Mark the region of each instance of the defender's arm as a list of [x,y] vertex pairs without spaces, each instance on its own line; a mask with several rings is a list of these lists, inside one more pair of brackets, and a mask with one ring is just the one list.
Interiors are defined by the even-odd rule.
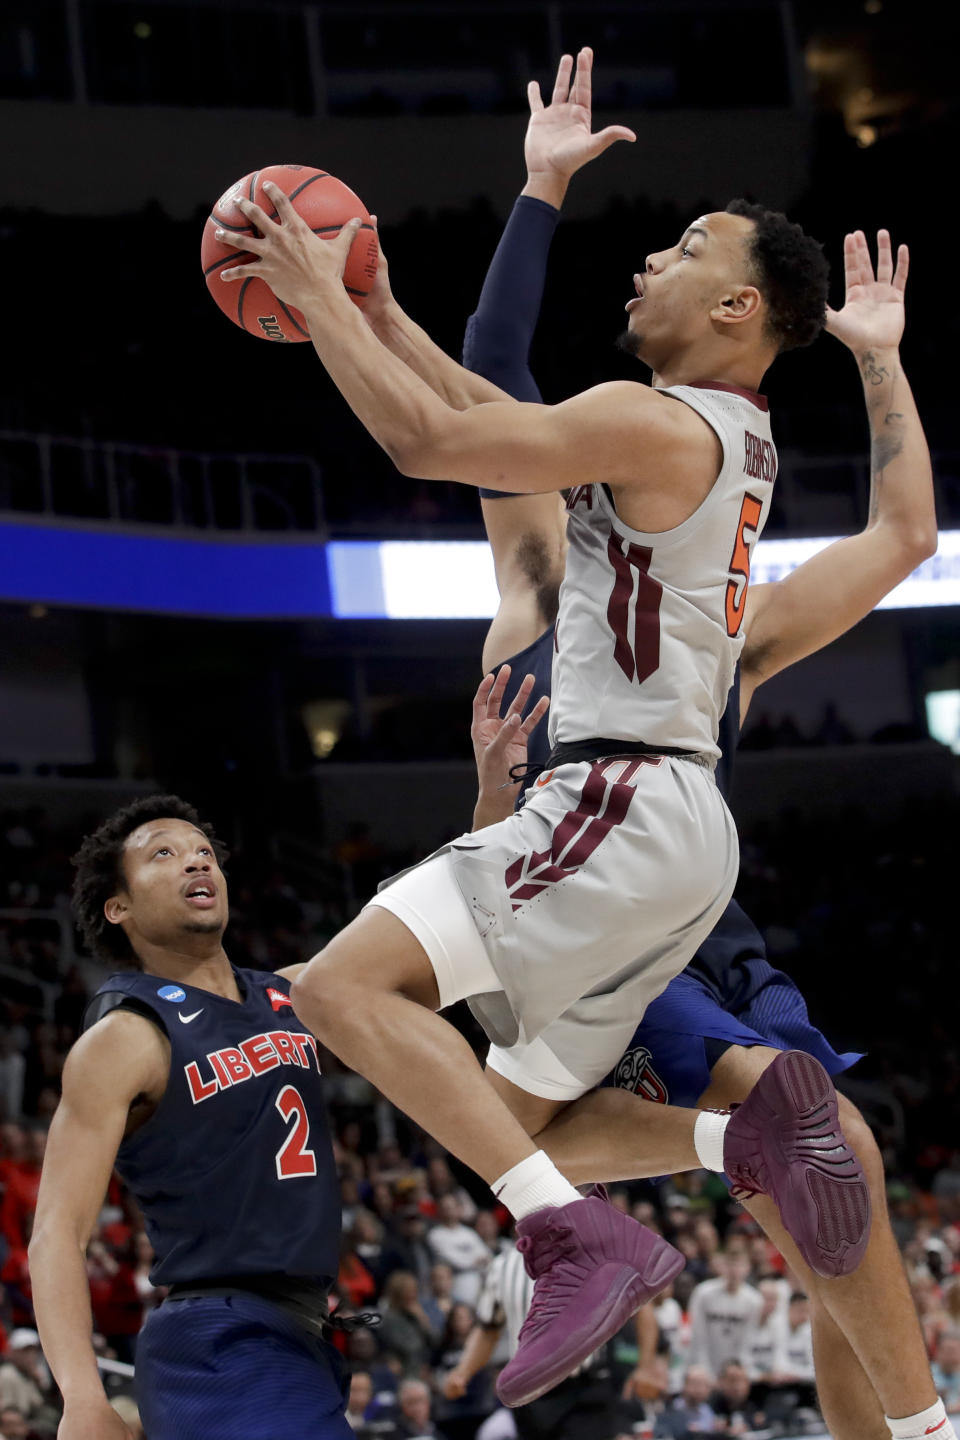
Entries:
[[120,1010],[109,1014],[75,1044],[63,1071],[63,1095],[50,1128],[29,1255],[35,1310],[43,1351],[65,1400],[64,1418],[58,1433],[61,1440],[129,1440],[128,1431],[106,1400],[91,1340],[92,1320],[85,1251],[103,1201],[132,1106],[138,1097],[162,1095],[169,1067],[169,1045],[155,1025],[140,1016]]
[[754,587],[748,593],[744,623],[746,637],[741,666],[741,714],[745,713],[754,689],[782,669],[823,647],[866,616],[886,594],[936,551],[937,531],[930,456],[917,409],[900,361],[898,346],[903,327],[903,296],[909,260],[904,246],[894,275],[889,235],[881,230],[876,281],[863,232],[847,237],[845,248],[847,302],[841,312],[828,312],[828,328],[849,347],[857,360],[866,401],[871,437],[871,489],[868,524],[860,534],[837,541],[778,582]]

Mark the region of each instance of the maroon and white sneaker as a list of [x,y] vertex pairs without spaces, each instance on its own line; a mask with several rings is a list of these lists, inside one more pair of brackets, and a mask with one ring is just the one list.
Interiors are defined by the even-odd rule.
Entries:
[[798,1050],[779,1054],[755,1084],[744,1102],[734,1109],[724,1135],[724,1169],[736,1189],[750,1194],[766,1194],[776,1203],[785,1226],[807,1264],[818,1275],[828,1278],[849,1274],[858,1266],[868,1243],[871,1221],[870,1195],[860,1162],[842,1133],[835,1089],[826,1069],[813,1057]]
[[632,1314],[669,1284],[685,1265],[684,1257],[664,1239],[617,1210],[597,1194],[561,1207],[547,1207],[517,1222],[518,1244],[528,1273],[536,1282],[531,1306],[520,1333],[517,1352],[499,1375],[496,1390],[503,1404],[514,1407],[530,1403],[572,1373],[591,1354],[615,1334]]

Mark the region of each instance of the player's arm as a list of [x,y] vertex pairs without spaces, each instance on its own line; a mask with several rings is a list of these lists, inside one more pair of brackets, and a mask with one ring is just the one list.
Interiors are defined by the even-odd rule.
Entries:
[[476,1323],[470,1331],[460,1360],[443,1382],[443,1393],[446,1399],[451,1400],[462,1398],[471,1380],[490,1364],[502,1332],[502,1325]]
[[908,264],[907,248],[901,245],[895,272],[889,235],[881,230],[878,239],[878,263],[875,277],[865,236],[861,232],[845,237],[846,302],[840,312],[828,311],[827,328],[851,350],[858,364],[867,408],[871,443],[871,491],[867,526],[861,533],[835,542],[780,581],[751,588],[747,598],[744,624],[746,636],[741,665],[741,715],[745,712],[754,688],[781,670],[824,646],[866,616],[880,600],[937,549],[937,530],[930,456],[917,409],[900,361],[899,345],[904,323],[904,293]]
[[651,1391],[659,1394],[662,1376],[658,1373],[657,1354],[660,1333],[655,1310],[652,1304],[646,1304],[637,1311],[634,1320],[637,1349],[637,1364],[624,1383],[623,1398],[641,1400],[651,1398]]
[[[560,212],[572,175],[618,140],[636,138],[623,126],[592,133],[592,50],[581,49],[574,73],[572,57],[562,56],[549,104],[544,106],[536,81],[528,86],[530,113],[523,149],[528,178],[509,218],[486,275],[477,307],[468,323],[463,350],[464,365],[488,378],[517,400],[538,403],[543,400],[530,368],[529,355],[540,312],[550,250]],[[566,508],[560,496],[544,494],[519,496],[493,495],[481,490],[481,508],[493,556],[500,601],[483,646],[483,665],[486,670],[531,644],[553,622],[566,553]]]
[[[582,484],[584,477],[639,496],[684,490],[684,477],[693,471],[689,484],[700,487],[701,469],[715,475],[716,443],[712,429],[686,407],[638,382],[614,382],[600,385],[554,407],[497,400],[459,411],[444,403],[411,369],[380,344],[342,287],[342,270],[357,224],[351,220],[335,241],[320,241],[294,210],[287,197],[274,186],[269,192],[281,218],[277,223],[251,202],[238,202],[262,236],[244,236],[244,247],[259,257],[257,262],[223,270],[223,277],[261,276],[280,298],[303,309],[319,357],[356,415],[405,476],[452,481],[495,490],[546,493]],[[678,449],[684,452],[684,467],[677,465]]]
[[35,1312],[43,1350],[64,1399],[64,1416],[58,1434],[59,1440],[129,1440],[129,1432],[106,1400],[92,1344],[92,1316],[84,1253],[103,1201],[132,1106],[138,1097],[162,1095],[169,1068],[169,1045],[158,1029],[141,1016],[117,1010],[95,1025],[70,1051],[63,1073],[63,1095],[50,1127],[29,1254]]
[[386,258],[381,247],[377,272],[371,294],[363,312],[365,320],[380,343],[401,361],[450,407],[460,409],[494,400],[509,398],[509,393],[480,374],[473,373],[456,362],[418,325],[406,314],[393,295]]
[[469,323],[464,350],[464,368],[456,364],[402,309],[393,296],[383,255],[364,315],[377,337],[453,408],[461,409],[507,395],[517,399],[537,401],[541,398],[525,363],[542,296],[545,258],[569,181],[574,172],[621,139],[634,140],[636,135],[624,126],[612,126],[591,135],[591,91],[592,51],[585,47],[578,55],[575,73],[571,55],[561,57],[550,105],[544,107],[536,81],[527,86],[531,115],[525,140],[527,182],[492,262],[477,311]]

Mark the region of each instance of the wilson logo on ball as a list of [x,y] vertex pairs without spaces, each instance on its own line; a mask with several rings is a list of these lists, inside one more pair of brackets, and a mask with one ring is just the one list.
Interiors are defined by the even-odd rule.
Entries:
[[267,338],[286,342],[286,337],[276,315],[267,316],[258,316],[257,320]]
[[[330,174],[304,165],[275,165],[252,172],[223,191],[205,225],[200,253],[205,281],[218,307],[236,324],[250,333],[275,342],[302,342],[311,339],[302,313],[279,299],[255,273],[235,284],[223,283],[222,272],[238,265],[256,264],[257,257],[243,250],[244,236],[255,234],[255,228],[235,203],[243,197],[255,202],[272,218],[277,212],[263,190],[264,181],[271,181],[287,194],[298,214],[323,240],[334,239],[347,221],[357,216],[362,220],[346,260],[342,282],[354,303],[362,307],[374,283],[379,257],[378,237],[366,207],[353,191]],[[215,239],[218,228],[229,233],[236,244],[228,245]]]

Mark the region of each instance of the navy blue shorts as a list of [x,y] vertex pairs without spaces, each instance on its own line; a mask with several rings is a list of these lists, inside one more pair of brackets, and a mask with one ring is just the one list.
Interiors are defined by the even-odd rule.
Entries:
[[633,1091],[655,1102],[694,1107],[710,1083],[712,1066],[728,1045],[766,1046],[782,1050],[799,1049],[815,1056],[833,1076],[852,1066],[862,1055],[856,1052],[836,1052],[818,1028],[810,1022],[804,998],[792,980],[758,956],[736,960],[714,975],[697,973],[696,961],[670,983],[665,991],[649,1005],[628,1049],[605,1083]]
[[353,1433],[344,1417],[346,1383],[339,1352],[320,1338],[311,1336],[279,1307],[252,1294],[168,1300],[150,1315],[140,1335],[136,1353],[136,1394],[143,1426],[149,1440],[305,1440],[349,1440]]

